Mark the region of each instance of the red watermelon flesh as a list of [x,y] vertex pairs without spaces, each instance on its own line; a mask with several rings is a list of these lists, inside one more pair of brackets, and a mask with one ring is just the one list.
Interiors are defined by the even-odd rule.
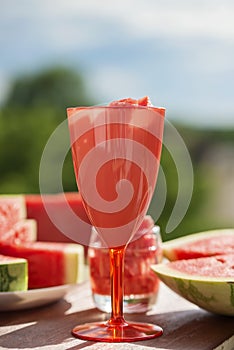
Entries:
[[0,195],[0,241],[2,238],[4,234],[10,230],[15,223],[22,219],[26,218],[26,209],[24,196],[19,195],[13,196],[15,195]]
[[[45,208],[44,203],[50,207],[53,207],[54,212],[56,212],[56,216],[63,218],[63,214],[68,204],[74,212],[83,222],[88,224],[82,225],[82,235],[89,237],[91,232],[91,227],[90,222],[86,214],[85,210],[83,206],[81,197],[78,192],[70,192],[65,194],[65,199],[63,194],[57,194],[43,195],[43,200],[40,194],[31,194],[25,196],[26,200],[27,213],[27,217],[34,219],[37,221],[38,232],[37,233],[39,241],[66,242],[72,242],[73,240],[65,235],[66,232],[61,232],[59,228],[52,222]],[[75,227],[73,231],[81,229],[79,227]]]
[[32,242],[21,244],[20,245],[0,244],[0,254],[26,259],[28,262],[28,288],[31,289],[55,286],[65,284],[76,283],[82,280],[82,271],[84,262],[83,259],[83,247],[77,244],[67,243]]
[[197,233],[189,235],[179,238],[163,243],[163,252],[165,257],[172,261],[177,260],[198,258],[202,257],[219,255],[224,254],[234,254],[234,229],[224,229],[220,230],[216,230]]
[[15,223],[7,232],[3,232],[1,235],[0,245],[5,243],[10,244],[20,244],[24,242],[30,242],[35,241],[37,237],[36,226],[36,221],[32,219],[24,219]]
[[227,277],[234,278],[234,254],[226,254],[224,255],[220,255],[209,257],[200,258],[185,260],[179,260],[168,263],[167,266],[172,269],[176,270],[182,273],[189,275],[196,275],[207,277]]
[[210,256],[218,255],[223,253],[227,254],[232,253],[234,254],[234,235],[231,236],[227,235],[223,235],[220,237],[215,237],[205,238],[189,244],[185,247],[176,248],[174,252],[178,260],[183,259],[187,259],[203,257]]
[[129,105],[146,106],[153,106],[148,96],[145,96],[145,97],[138,99],[127,98],[121,99],[117,101],[114,101],[110,103],[110,106],[118,106],[125,105],[125,106],[129,104]]

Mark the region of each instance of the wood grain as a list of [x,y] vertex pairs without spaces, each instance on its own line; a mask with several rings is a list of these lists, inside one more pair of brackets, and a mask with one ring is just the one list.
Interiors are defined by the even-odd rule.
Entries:
[[148,349],[187,350],[213,350],[214,348],[225,350],[227,344],[229,350],[234,350],[234,317],[228,317],[215,315],[202,310],[178,296],[163,285],[161,285],[158,301],[153,309],[146,314],[138,314],[126,315],[126,319],[142,322],[149,322],[156,323],[163,327],[165,333],[161,337],[150,340],[133,343],[99,343],[83,341],[72,337],[70,331],[76,325],[81,323],[107,319],[108,315],[100,312],[95,308],[92,301],[89,281],[75,287],[67,294],[65,298],[53,304],[42,307],[29,310],[5,312],[0,312],[0,349],[53,349],[57,350],[70,349],[70,350],[77,349],[117,349],[122,350],[135,349],[150,350]]

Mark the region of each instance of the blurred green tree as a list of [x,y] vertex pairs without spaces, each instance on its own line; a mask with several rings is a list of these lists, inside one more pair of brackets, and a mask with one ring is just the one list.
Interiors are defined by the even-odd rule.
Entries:
[[[0,193],[39,193],[39,166],[43,150],[50,136],[59,124],[66,119],[66,107],[70,106],[89,105],[95,103],[86,89],[83,76],[78,72],[72,69],[61,67],[56,67],[40,72],[25,76],[17,77],[13,83],[5,102],[0,111]],[[76,190],[76,186],[70,152],[65,159],[63,171],[63,185],[65,191],[69,191]]]
[[[161,228],[163,240],[167,240],[187,234],[207,230],[228,227],[233,227],[233,214],[225,216],[221,213],[221,208],[225,208],[233,202],[233,192],[228,193],[224,192],[227,196],[224,201],[218,195],[227,184],[233,183],[233,172],[233,162],[228,166],[229,159],[228,154],[234,154],[234,129],[223,129],[219,130],[194,128],[183,125],[177,125],[176,127],[184,141],[189,151],[193,166],[194,176],[194,188],[192,198],[187,212],[181,223],[176,228],[172,233],[166,234],[165,229],[173,207],[174,206],[177,193],[177,171],[173,160],[167,150],[163,148],[161,163],[164,170],[167,184],[167,194],[166,203],[158,222]],[[226,173],[222,170],[221,177],[217,177],[221,168],[227,168]],[[213,211],[215,205],[217,211]],[[220,164],[220,157],[222,161]]]
[[51,107],[64,110],[67,106],[88,105],[94,102],[90,98],[85,86],[83,77],[80,73],[71,69],[64,67],[57,67],[26,76],[23,76],[16,78],[12,85],[11,89],[4,105],[6,107],[17,107],[15,108],[24,107]]

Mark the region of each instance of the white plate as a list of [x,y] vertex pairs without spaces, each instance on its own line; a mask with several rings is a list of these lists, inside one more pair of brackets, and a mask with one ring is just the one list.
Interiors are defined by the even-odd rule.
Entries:
[[63,298],[68,291],[72,285],[59,285],[61,286],[50,287],[48,288],[34,289],[26,291],[12,292],[0,292],[0,311],[8,311],[26,309],[37,307],[49,304]]

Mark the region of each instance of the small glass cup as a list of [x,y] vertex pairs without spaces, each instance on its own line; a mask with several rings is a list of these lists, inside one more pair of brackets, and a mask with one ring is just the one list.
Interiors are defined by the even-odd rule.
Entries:
[[[142,313],[151,309],[156,302],[159,288],[159,280],[155,273],[151,270],[151,265],[161,262],[162,258],[162,243],[159,226],[155,226],[150,228],[144,233],[138,231],[139,238],[137,238],[128,244],[125,254],[124,273],[124,302],[123,309],[125,313]],[[109,256],[108,249],[104,248],[95,229],[92,228],[91,245],[88,251],[88,256],[92,294],[95,305],[101,311],[111,313],[110,267]]]

